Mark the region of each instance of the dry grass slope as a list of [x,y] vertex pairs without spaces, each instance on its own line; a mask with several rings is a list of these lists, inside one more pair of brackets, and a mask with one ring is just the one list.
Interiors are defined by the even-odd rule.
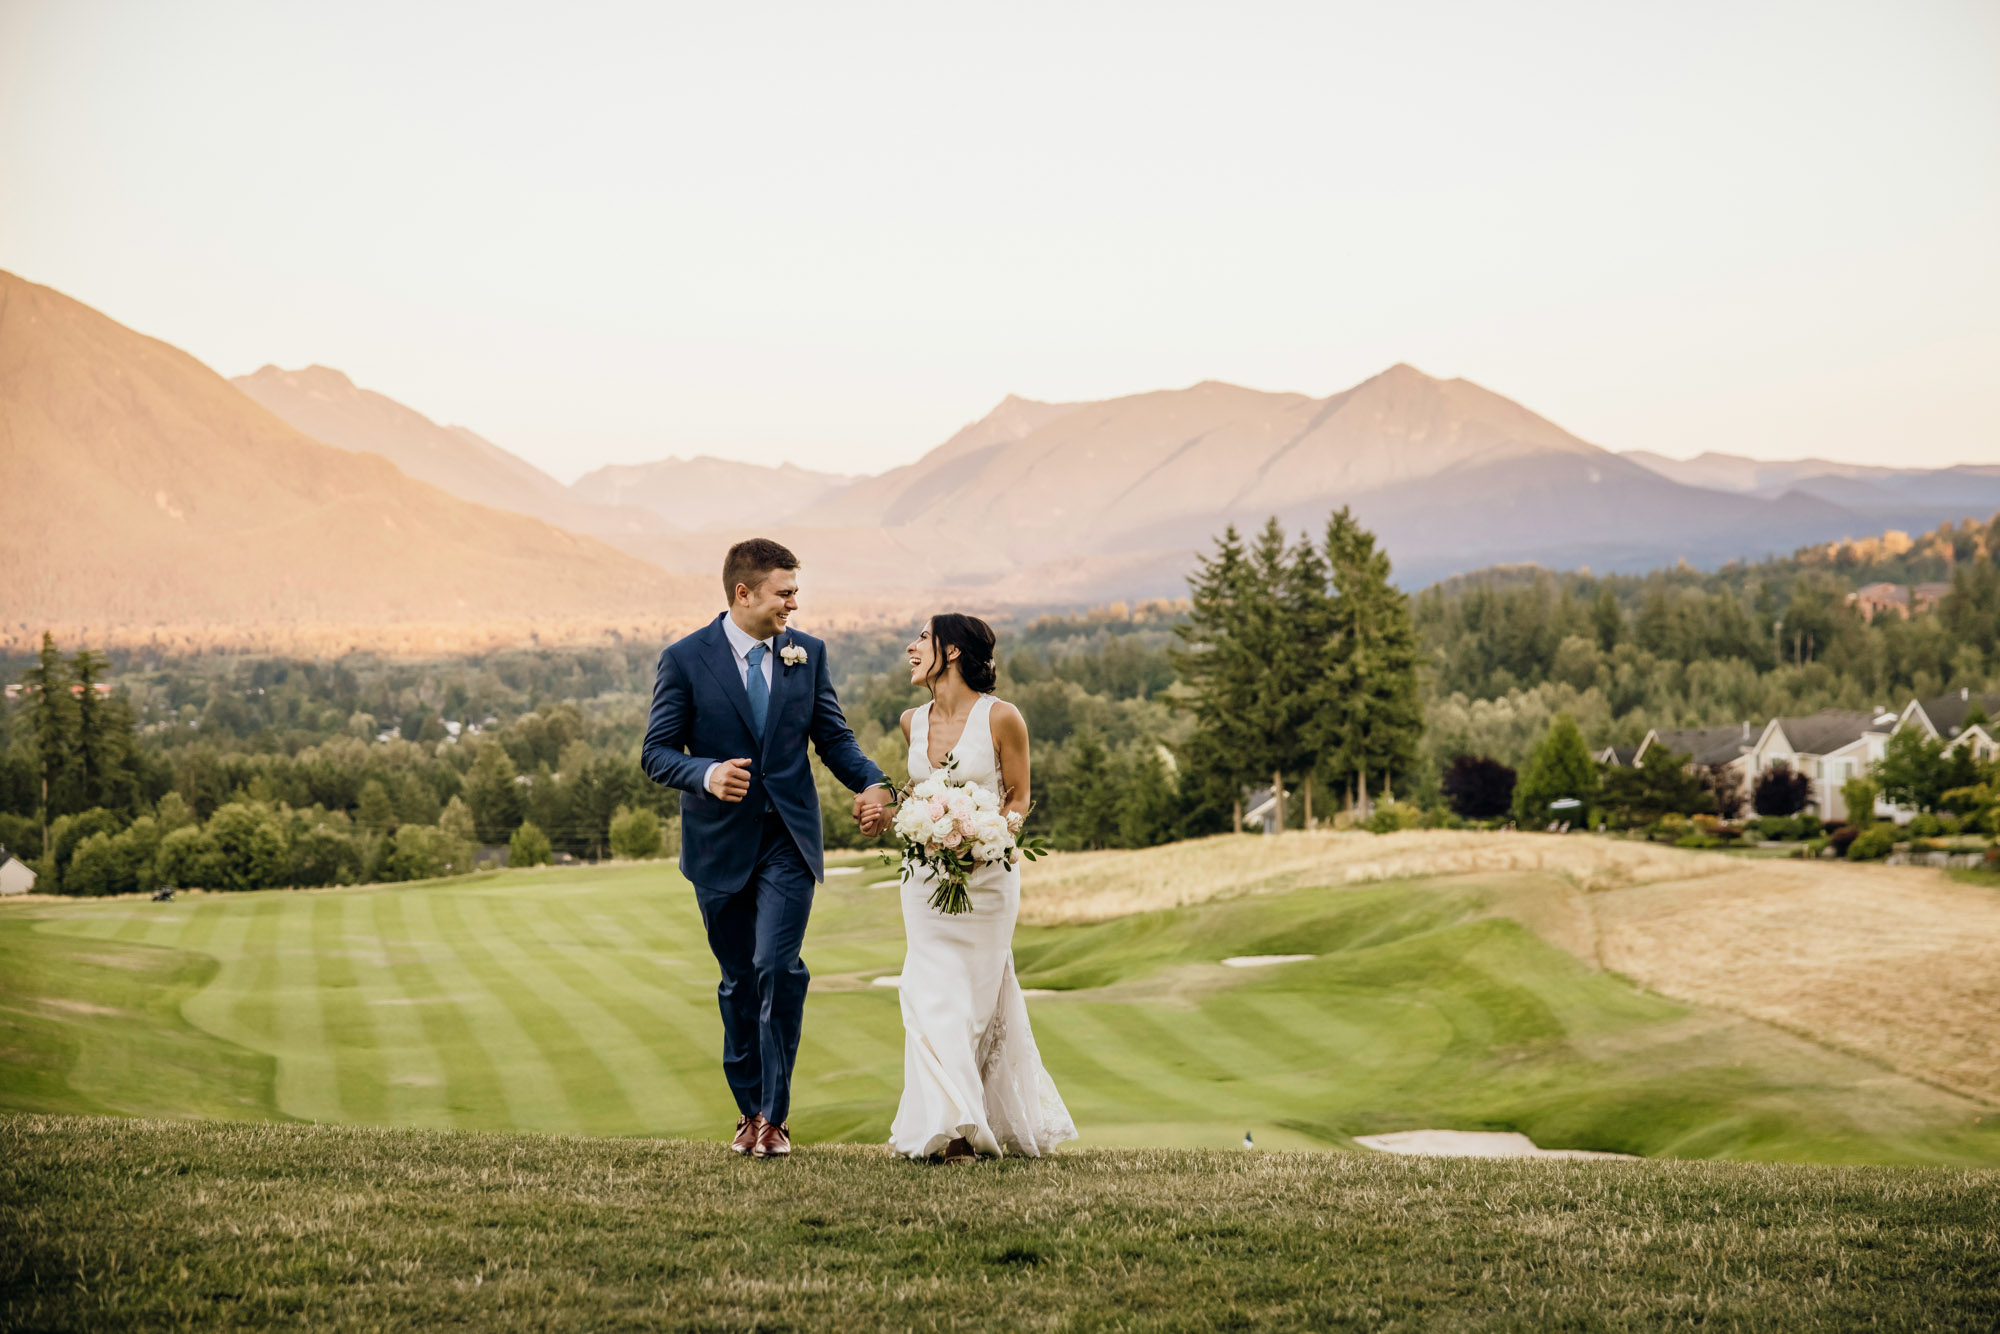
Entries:
[[1646,844],[1581,837],[1554,838],[1539,834],[1456,831],[1408,831],[1388,835],[1324,832],[1287,834],[1277,838],[1224,835],[1143,850],[1053,855],[1029,868],[1024,876],[1022,920],[1040,924],[1090,922],[1240,896],[1311,886],[1361,884],[1452,875],[1529,871],[1551,871],[1586,891],[1724,874],[1738,864],[1725,857]]
[[1760,1019],[1870,1057],[1898,1071],[2000,1107],[2000,894],[1988,887],[1959,883],[1934,870],[1825,863],[1744,863],[1720,876],[1639,886],[1591,898],[1603,963],[1664,994]]

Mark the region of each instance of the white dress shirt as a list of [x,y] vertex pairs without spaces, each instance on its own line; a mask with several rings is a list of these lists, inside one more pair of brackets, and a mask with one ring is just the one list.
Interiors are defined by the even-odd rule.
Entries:
[[[747,690],[749,668],[748,655],[753,648],[761,644],[767,649],[758,667],[765,683],[768,701],[773,671],[774,639],[759,640],[752,637],[735,623],[734,618],[725,614],[722,624],[740,680]],[[709,785],[715,770],[721,766],[721,761],[711,765],[704,773],[703,788],[713,793]]]

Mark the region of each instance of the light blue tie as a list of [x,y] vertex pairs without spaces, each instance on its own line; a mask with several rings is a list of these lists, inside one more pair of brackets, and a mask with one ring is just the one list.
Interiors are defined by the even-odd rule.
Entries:
[[756,738],[760,745],[765,728],[768,700],[768,686],[761,670],[762,663],[768,651],[767,646],[759,642],[746,655],[748,670],[746,678],[746,689]]

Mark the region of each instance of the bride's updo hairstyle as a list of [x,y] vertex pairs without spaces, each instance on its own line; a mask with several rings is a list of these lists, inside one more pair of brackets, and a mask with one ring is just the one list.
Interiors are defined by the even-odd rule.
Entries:
[[967,686],[977,693],[991,693],[997,684],[997,665],[995,660],[996,634],[987,622],[977,617],[956,613],[943,613],[932,616],[930,623],[936,665],[928,680],[932,685],[948,670],[949,648],[959,649],[957,664]]

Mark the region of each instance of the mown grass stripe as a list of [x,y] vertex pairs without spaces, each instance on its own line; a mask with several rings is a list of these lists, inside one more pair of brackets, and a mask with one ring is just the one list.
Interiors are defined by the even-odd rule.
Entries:
[[1188,1106],[1161,1084],[1161,1070],[1118,1045],[1114,1029],[1097,1013],[1111,1004],[1072,1002],[1059,1007],[1044,1007],[1034,1015],[1037,1039],[1046,1066],[1061,1089],[1067,1080],[1080,1090],[1089,1090],[1094,1101],[1151,1109],[1148,1115],[1174,1119],[1204,1116],[1205,1112]]
[[344,1119],[375,1124],[387,1124],[388,1113],[382,1044],[361,984],[347,937],[351,907],[362,900],[352,894],[320,894],[311,899],[311,944],[319,963],[320,1043],[332,1061],[336,1102]]
[[274,894],[258,894],[242,908],[247,926],[240,940],[237,966],[230,971],[233,995],[230,1014],[238,1031],[252,1036],[258,1049],[275,1052],[279,1037],[275,1009],[275,994],[280,975],[281,962],[277,952],[277,931],[281,906]]
[[[532,1087],[534,1073],[513,1057],[522,1046],[511,1034],[493,1032],[497,1018],[490,1007],[457,1003],[447,984],[469,985],[469,973],[443,960],[427,957],[423,949],[440,950],[436,943],[414,936],[412,928],[431,927],[426,891],[379,892],[375,900],[375,917],[392,973],[402,993],[418,1003],[413,1006],[431,1051],[444,1076],[444,1103],[454,1126],[464,1129],[531,1128],[536,1122],[520,1112],[521,1090]],[[508,1069],[504,1081],[500,1069],[503,1058]]]
[[384,1114],[391,1124],[449,1129],[457,1123],[450,1105],[447,1074],[442,1056],[425,1030],[421,1010],[437,997],[430,995],[410,996],[393,966],[388,939],[378,919],[379,900],[396,891],[374,891],[340,894],[345,907],[342,935],[344,952],[355,971],[362,1005],[366,1008],[373,1035],[373,1050],[382,1070]]
[[549,1109],[561,1122],[591,1134],[634,1133],[644,1127],[613,1071],[594,1049],[594,1035],[586,1036],[559,1007],[535,992],[532,983],[500,960],[490,945],[492,922],[478,909],[478,895],[425,894],[426,906],[456,943],[455,954],[468,976],[475,977],[505,1009],[554,1086],[554,1103]]
[[272,952],[277,964],[278,976],[271,1009],[279,1056],[278,1091],[280,1104],[288,1114],[309,1121],[338,1121],[343,1116],[333,1049],[325,1040],[319,955],[313,936],[313,895],[281,892],[271,895],[275,908]]
[[595,1034],[594,1047],[603,1053],[602,1066],[613,1076],[638,1118],[643,1107],[651,1124],[676,1123],[704,1110],[699,1096],[662,1058],[676,1043],[661,1038],[672,1031],[641,998],[605,984],[595,952],[582,947],[566,926],[533,905],[489,897],[464,906],[483,915],[497,929],[485,935],[501,964],[524,978],[533,978],[537,995],[574,1020],[580,1030]]
[[[621,990],[629,990],[661,1032],[648,1039],[663,1067],[690,1089],[707,1085],[720,1040],[720,1021],[710,988],[686,970],[670,970],[639,953],[636,941],[599,919],[600,914],[587,914],[564,902],[542,901],[531,910],[549,925],[548,943],[575,963],[595,972],[605,985],[616,982]],[[702,1078],[690,1082],[697,1071]]]

